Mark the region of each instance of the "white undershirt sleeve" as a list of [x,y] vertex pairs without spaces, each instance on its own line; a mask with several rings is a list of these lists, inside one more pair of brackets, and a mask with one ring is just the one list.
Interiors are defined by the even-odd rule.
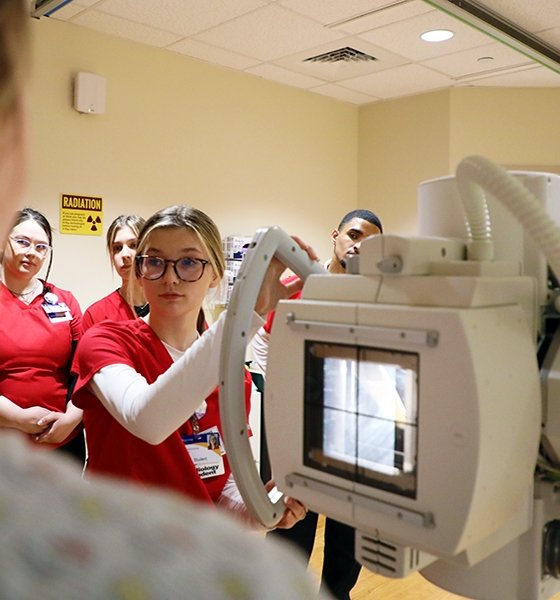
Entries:
[[254,362],[263,374],[266,372],[268,350],[270,335],[263,327],[260,327],[251,342],[251,348]]
[[[122,364],[115,364],[104,367],[94,375],[89,385],[90,389],[114,418],[132,434],[153,445],[161,443],[191,417],[195,410],[219,383],[219,360],[225,316],[222,314],[216,323],[209,329],[175,362],[151,384],[132,367]],[[254,312],[251,330],[252,335],[263,323],[262,318]]]

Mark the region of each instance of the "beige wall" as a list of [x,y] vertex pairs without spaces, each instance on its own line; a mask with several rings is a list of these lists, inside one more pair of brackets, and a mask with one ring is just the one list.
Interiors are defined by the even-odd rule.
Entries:
[[472,154],[480,154],[509,167],[533,165],[556,172],[560,163],[560,88],[532,89],[480,88],[458,88],[439,92],[373,104],[360,109],[359,193],[358,203],[375,205],[386,226],[386,231],[402,234],[416,233],[416,187],[421,181],[453,173],[461,159]]
[[450,98],[452,129],[450,149],[450,164],[453,170],[463,157],[472,154],[481,154],[501,164],[512,165],[558,165],[560,161],[560,87],[558,88],[520,89],[482,88],[460,88],[450,91]]
[[384,224],[384,231],[399,234],[413,234],[416,230],[416,190],[418,182],[449,173],[449,161],[450,122],[448,92],[439,92],[429,94],[371,104],[360,109],[359,158],[359,188],[358,203],[377,212]]
[[[34,21],[35,61],[31,95],[33,133],[32,172],[26,203],[45,212],[54,225],[58,225],[59,193],[101,195],[105,202],[105,227],[121,212],[137,212],[146,216],[163,206],[180,202],[200,207],[215,219],[223,234],[251,234],[259,227],[275,223],[311,242],[325,259],[330,253],[329,233],[342,214],[358,206],[378,211],[387,231],[408,235],[416,232],[416,189],[419,182],[451,173],[463,156],[477,152],[505,165],[559,165],[560,117],[560,89],[513,89],[459,88],[357,107],[152,48],[103,35],[54,20]],[[111,274],[101,237],[56,235],[53,281],[75,292],[84,307],[117,285]],[[98,73],[108,79],[107,110],[104,116],[80,115],[71,106],[72,76],[80,70]]]
[[[325,259],[330,253],[330,232],[342,214],[355,207],[357,194],[358,110],[355,106],[213,66],[172,53],[101,35],[66,23],[44,20],[33,23],[35,50],[31,95],[33,144],[31,177],[25,202],[43,211],[57,228],[59,217],[58,205],[60,193],[101,195],[105,206],[105,227],[121,212],[137,212],[147,216],[159,208],[176,203],[191,204],[209,213],[216,221],[223,235],[236,234],[251,235],[259,227],[275,223],[311,242]],[[115,287],[104,248],[104,237],[56,235],[52,281],[73,291],[84,307]],[[107,110],[105,115],[81,115],[72,108],[72,76],[79,71],[91,71],[107,78]]]

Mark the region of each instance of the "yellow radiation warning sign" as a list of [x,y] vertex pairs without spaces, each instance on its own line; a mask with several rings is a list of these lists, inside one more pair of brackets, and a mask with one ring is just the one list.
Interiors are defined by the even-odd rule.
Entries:
[[103,229],[103,201],[101,197],[97,197],[68,194],[61,194],[60,207],[60,230],[61,234],[92,235],[101,236]]

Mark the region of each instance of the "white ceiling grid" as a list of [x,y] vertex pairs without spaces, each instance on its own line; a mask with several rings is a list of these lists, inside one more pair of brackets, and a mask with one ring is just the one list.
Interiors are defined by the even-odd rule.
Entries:
[[[318,93],[358,105],[456,86],[514,86],[560,87],[560,75],[486,35],[420,0],[75,0],[55,13],[52,17],[111,35],[162,48],[213,64]],[[560,11],[557,0],[483,0],[483,4],[560,50]],[[375,57],[376,61],[305,62],[306,58],[348,46]],[[448,28],[456,32],[453,39],[437,44],[429,44],[419,39],[420,33],[432,28]]]

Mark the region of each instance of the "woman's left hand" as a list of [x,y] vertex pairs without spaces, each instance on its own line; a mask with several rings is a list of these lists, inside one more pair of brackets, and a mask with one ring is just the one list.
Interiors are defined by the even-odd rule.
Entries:
[[[281,280],[282,274],[286,271],[286,266],[279,259],[273,257],[266,272],[255,305],[255,311],[262,316],[273,310],[274,310],[278,301],[289,297],[298,291],[303,287],[303,281],[298,279],[289,284],[285,285]],[[319,260],[317,255],[313,248],[295,236],[291,237],[308,255],[310,260],[316,262]]]
[[44,432],[32,437],[38,443],[58,444],[62,443],[72,432],[82,420],[82,411],[76,408],[70,403],[65,413],[61,413],[53,412],[49,415],[42,418],[38,423],[38,425],[49,427]]

